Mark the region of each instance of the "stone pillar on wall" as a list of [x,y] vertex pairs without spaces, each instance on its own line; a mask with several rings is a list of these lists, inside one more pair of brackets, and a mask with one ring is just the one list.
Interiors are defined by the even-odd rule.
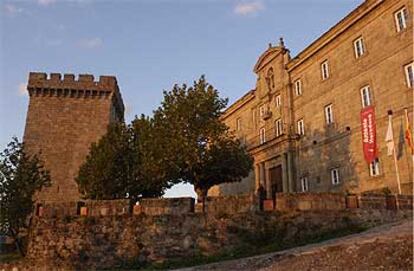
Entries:
[[284,153],[282,155],[282,175],[283,191],[284,193],[289,192],[288,177],[288,170],[287,155],[288,154]]
[[287,154],[287,163],[288,181],[288,188],[289,188],[288,192],[295,192],[294,177],[293,160],[293,155],[291,151],[288,151]]
[[260,184],[266,189],[267,189],[266,187],[266,183],[265,168],[265,164],[266,163],[262,162],[259,164],[260,170]]
[[260,185],[260,164],[255,164],[255,170],[254,168],[255,174],[255,184],[254,193],[257,193],[257,191]]
[[270,176],[269,163],[266,163],[264,169],[265,169],[265,173],[266,193],[266,197],[267,199],[271,199],[272,197],[272,192],[271,181]]

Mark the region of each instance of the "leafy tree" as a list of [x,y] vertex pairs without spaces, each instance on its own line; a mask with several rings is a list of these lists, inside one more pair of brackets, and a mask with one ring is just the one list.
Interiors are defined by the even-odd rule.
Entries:
[[226,182],[233,182],[238,181],[247,176],[252,167],[252,159],[243,146],[229,134],[228,128],[220,119],[228,100],[220,98],[217,90],[205,80],[204,75],[191,87],[175,85],[170,92],[164,92],[164,99],[161,105],[154,113],[154,121],[160,136],[165,139],[160,141],[164,154],[171,163],[168,167],[173,182],[183,181],[194,185],[200,201],[204,202],[208,189],[214,185]]
[[34,210],[34,201],[33,197],[36,192],[41,190],[43,186],[50,186],[50,177],[48,171],[45,170],[42,163],[37,155],[30,155],[26,153],[23,143],[20,143],[17,138],[13,138],[4,151],[0,155],[0,229],[1,233],[10,236],[14,239],[20,253],[24,256],[25,250],[22,244],[20,234],[24,229],[28,229],[30,225],[29,220],[30,215]]
[[93,143],[85,162],[80,168],[77,178],[75,179],[78,184],[79,190],[84,197],[89,199],[102,200],[125,198],[128,192],[128,185],[134,181],[134,171],[133,169],[136,158],[132,152],[131,143],[131,136],[130,131],[126,125],[122,123],[116,123],[108,126],[107,133],[100,139],[98,143]]
[[133,150],[137,160],[135,164],[135,180],[130,186],[130,194],[145,197],[158,197],[163,195],[165,190],[171,186],[169,174],[167,166],[168,163],[164,154],[164,150],[160,141],[161,137],[155,127],[153,119],[143,115],[139,117],[135,117],[131,124],[131,128],[133,137]]
[[141,197],[158,197],[162,195],[165,189],[169,186],[168,181],[165,177],[165,172],[161,166],[160,155],[161,151],[154,136],[153,120],[143,115],[140,118],[136,117],[132,124],[128,126],[122,123],[118,123],[110,125],[106,134],[101,138],[97,144],[93,144],[84,164],[80,168],[78,176],[76,180],[79,186],[79,190],[86,198],[98,200],[128,198],[135,200]]

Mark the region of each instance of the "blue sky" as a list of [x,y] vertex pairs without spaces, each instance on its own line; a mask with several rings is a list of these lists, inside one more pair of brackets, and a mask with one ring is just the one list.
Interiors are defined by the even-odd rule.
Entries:
[[[22,138],[28,102],[25,86],[29,71],[72,73],[90,73],[96,75],[116,75],[127,108],[126,115],[127,122],[140,113],[150,114],[160,103],[163,90],[169,90],[176,83],[190,83],[203,74],[220,91],[221,95],[233,101],[255,86],[256,77],[252,70],[257,59],[267,47],[269,42],[277,43],[280,36],[284,37],[285,42],[293,57],[362,2],[362,0],[248,0],[244,1],[230,0],[138,0],[134,1],[120,0],[103,1],[85,0],[48,0],[14,1],[0,0],[0,95],[0,149],[4,148],[13,135]],[[166,193],[170,196],[183,195],[194,195],[190,186],[179,186]]]

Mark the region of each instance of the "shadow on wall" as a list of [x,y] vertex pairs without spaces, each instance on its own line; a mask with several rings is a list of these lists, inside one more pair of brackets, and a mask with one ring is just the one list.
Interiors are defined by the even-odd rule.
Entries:
[[303,191],[303,186],[304,179],[307,179],[308,185],[308,190],[312,192],[349,192],[353,193],[358,192],[358,188],[360,183],[356,168],[357,165],[356,160],[351,151],[351,138],[352,132],[350,126],[340,130],[336,126],[336,122],[326,126],[323,131],[317,129],[306,135],[299,138],[297,148],[297,158],[296,162],[297,168],[297,184],[298,191]]

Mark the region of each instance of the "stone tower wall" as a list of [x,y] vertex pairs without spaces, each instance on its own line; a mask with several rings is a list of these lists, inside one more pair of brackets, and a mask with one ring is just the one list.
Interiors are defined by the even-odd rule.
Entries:
[[105,134],[107,127],[110,122],[123,120],[124,107],[117,83],[116,78],[112,76],[101,76],[96,83],[92,75],[79,75],[78,81],[73,74],[65,74],[62,79],[61,74],[50,74],[49,79],[45,73],[30,73],[28,87],[30,99],[25,128],[24,141],[29,153],[39,153],[51,175],[52,185],[42,190],[37,196],[37,200],[45,202],[74,201],[79,200],[79,194],[76,182],[74,180],[78,173],[79,168],[88,154],[91,143],[98,141],[101,136]]

